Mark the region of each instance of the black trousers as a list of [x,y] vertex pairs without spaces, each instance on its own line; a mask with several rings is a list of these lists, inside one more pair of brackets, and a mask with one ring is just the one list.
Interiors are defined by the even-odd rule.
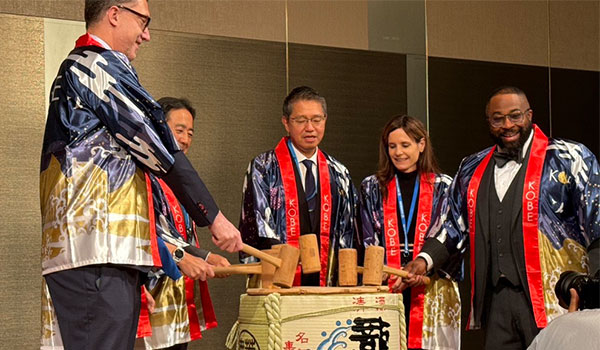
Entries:
[[117,265],[91,265],[78,268],[56,272],[45,276],[55,310],[65,350],[81,350],[85,349],[94,350],[106,349],[117,350],[129,350],[134,349],[135,339],[140,309],[140,301],[141,271]]
[[489,305],[485,330],[485,350],[513,350],[526,349],[540,331],[536,324],[530,304],[522,287],[516,287],[512,285],[506,279],[500,279],[499,284],[487,293],[492,293]]

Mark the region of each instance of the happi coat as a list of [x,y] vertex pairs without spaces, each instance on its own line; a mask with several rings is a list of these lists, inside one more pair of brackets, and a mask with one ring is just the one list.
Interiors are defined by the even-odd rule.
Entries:
[[[250,162],[244,181],[240,231],[244,242],[253,246],[260,246],[260,240],[267,239],[289,244],[298,247],[299,233],[305,229],[300,227],[301,208],[305,198],[298,194],[297,167],[288,137],[284,137],[274,149],[259,155]],[[358,197],[347,168],[334,158],[318,149],[318,188],[320,216],[318,231],[320,243],[320,257],[322,269],[320,273],[320,286],[333,286],[337,280],[337,249],[356,247],[357,238],[356,220]],[[241,254],[241,262],[251,262],[254,258]],[[299,275],[297,275],[294,284],[299,285]]]
[[[522,237],[525,266],[518,270],[523,276],[525,292],[530,301],[536,323],[539,328],[545,327],[549,321],[566,312],[559,304],[554,291],[555,285],[563,271],[575,271],[587,273],[589,269],[588,247],[600,238],[600,170],[596,157],[582,144],[560,139],[548,139],[538,127],[534,125],[534,134],[529,154],[524,184],[520,201],[523,227]],[[478,266],[476,262],[484,259],[486,249],[476,249],[477,235],[484,234],[475,230],[478,205],[477,196],[482,176],[495,150],[495,146],[469,156],[462,161],[449,191],[448,205],[433,222],[429,234],[442,244],[449,254],[465,248],[470,250],[471,308],[467,329],[476,329],[482,326],[483,297],[486,284],[485,278],[476,278],[486,266]]]
[[[431,276],[431,281],[429,285],[411,288],[410,318],[407,344],[409,348],[438,349],[460,349],[461,306],[456,270],[460,265],[460,258],[455,256],[452,266],[443,267],[435,274]],[[395,179],[387,184],[387,197],[383,198],[379,183],[375,174],[363,179],[361,186],[361,201],[360,210],[363,230],[362,234],[365,246],[374,245],[385,247],[385,265],[401,269],[401,244],[404,240],[400,221],[397,215],[397,196]],[[433,212],[443,207],[445,196],[452,180],[449,176],[442,174],[425,174],[419,174],[419,194],[417,207],[414,240],[411,260],[417,257],[424,242]],[[393,283],[395,279],[390,277],[388,284]]]

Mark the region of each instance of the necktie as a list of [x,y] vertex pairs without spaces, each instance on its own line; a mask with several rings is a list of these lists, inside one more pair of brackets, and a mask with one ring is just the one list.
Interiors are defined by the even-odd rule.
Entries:
[[305,181],[305,193],[309,211],[311,218],[311,222],[313,219],[313,214],[315,211],[317,202],[316,193],[317,195],[316,182],[312,170],[313,163],[310,159],[306,159],[301,162],[306,166]]

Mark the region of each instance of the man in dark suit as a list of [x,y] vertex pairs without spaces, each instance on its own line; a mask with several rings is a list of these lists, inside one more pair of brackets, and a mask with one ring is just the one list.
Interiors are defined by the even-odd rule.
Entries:
[[[357,192],[353,185],[348,171],[344,165],[318,147],[324,136],[327,117],[327,107],[325,99],[310,87],[303,86],[293,89],[284,101],[282,123],[289,136],[284,137],[274,149],[260,154],[250,162],[243,190],[243,204],[240,228],[243,240],[250,245],[267,250],[272,244],[285,243],[298,247],[299,236],[310,233],[316,233],[320,250],[321,272],[305,275],[297,274],[294,285],[331,285],[335,284],[336,253],[339,248],[351,248],[356,232],[355,218],[357,199]],[[242,254],[241,258],[243,262],[250,262],[253,258]]]
[[415,275],[405,280],[404,287],[421,283],[419,276],[446,263],[450,256],[470,248],[471,309],[467,329],[486,328],[485,349],[524,349],[550,320],[565,312],[559,305],[553,288],[562,271],[595,272],[598,268],[598,246],[600,235],[600,168],[594,155],[583,144],[557,139],[548,139],[532,121],[533,112],[524,92],[515,87],[501,87],[492,92],[486,106],[486,115],[495,145],[464,159],[452,184],[447,200],[434,217],[421,254],[406,268]]

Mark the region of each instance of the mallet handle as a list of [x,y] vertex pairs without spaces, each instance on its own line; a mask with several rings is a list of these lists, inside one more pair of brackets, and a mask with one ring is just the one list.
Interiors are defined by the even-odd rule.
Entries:
[[213,268],[213,270],[216,275],[233,274],[261,274],[262,270],[260,263],[256,264],[251,264],[231,265],[226,267],[222,267],[218,266]]
[[[408,272],[404,270],[390,267],[388,266],[383,266],[383,272],[393,275],[398,276],[405,278],[408,276]],[[425,276],[424,275],[423,280],[423,281],[426,285],[430,284],[431,281],[429,277]],[[362,273],[364,269],[363,267],[359,266],[357,268],[358,273]]]
[[250,255],[260,259],[264,261],[266,261],[273,265],[274,265],[278,268],[281,267],[281,259],[278,258],[267,253],[261,251],[253,247],[246,244],[244,244],[242,250],[244,252]]

